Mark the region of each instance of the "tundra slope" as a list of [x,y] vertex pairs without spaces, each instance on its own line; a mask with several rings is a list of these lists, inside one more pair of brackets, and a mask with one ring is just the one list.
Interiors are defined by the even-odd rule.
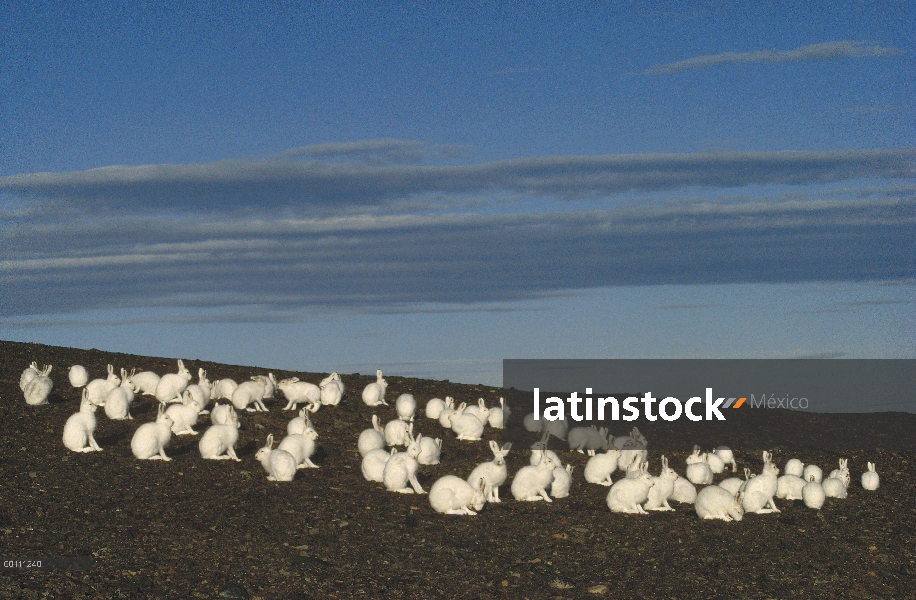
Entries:
[[[68,384],[66,365],[83,364],[95,376],[105,373],[107,364],[166,373],[175,371],[175,360],[0,342],[0,397],[11,400],[0,405],[0,548],[38,556],[91,555],[95,563],[89,571],[10,571],[0,578],[0,597],[39,598],[47,592],[56,597],[216,597],[230,582],[245,589],[250,597],[277,598],[339,597],[448,598],[456,594],[485,598],[526,597],[686,597],[737,589],[746,597],[906,597],[916,576],[912,524],[916,522],[916,453],[817,450],[850,430],[887,433],[900,424],[913,429],[912,415],[849,415],[837,419],[772,410],[754,420],[728,416],[737,439],[699,439],[689,434],[677,442],[688,449],[696,442],[706,449],[728,443],[741,466],[760,471],[760,450],[784,446],[797,436],[807,436],[811,448],[776,456],[779,465],[791,456],[832,470],[840,456],[848,458],[853,480],[847,500],[828,499],[820,512],[777,499],[781,514],[746,515],[740,524],[700,520],[693,507],[672,502],[673,512],[638,516],[611,514],[604,503],[608,488],[582,482],[585,455],[572,456],[559,444],[550,446],[575,467],[572,496],[552,502],[516,502],[505,486],[502,504],[486,504],[476,518],[436,515],[425,497],[390,493],[362,479],[355,441],[377,411],[385,422],[394,418],[394,407],[364,408],[359,393],[374,377],[341,375],[348,389],[339,407],[326,406],[311,416],[321,435],[314,460],[321,468],[300,471],[293,482],[271,483],[253,457],[269,432],[280,439],[292,414],[280,410],[283,400],[267,400],[269,413],[239,413],[244,423],[236,448],[240,461],[203,461],[196,436],[173,436],[167,450],[172,462],[138,461],[130,455],[129,436],[140,424],[155,420],[155,400],[140,394],[131,410],[135,421],[108,421],[99,408],[96,436],[104,452],[73,453],[61,444],[62,425],[79,407],[79,392]],[[416,432],[443,439],[442,464],[421,467],[419,478],[425,490],[445,474],[467,477],[476,465],[493,459],[488,441],[502,442],[501,432],[486,428],[482,442],[458,442],[433,419],[416,418]],[[397,377],[390,373],[389,398],[411,392],[422,407],[429,398],[450,396],[472,404],[482,395],[491,407],[501,395],[512,401],[513,391]],[[21,371],[32,361],[53,366],[54,387],[47,406],[27,406],[17,385]],[[267,366],[239,367],[184,359],[193,372],[202,367],[213,377],[244,381],[259,372],[318,381],[327,373],[284,372]],[[872,493],[861,489],[858,480],[868,461],[877,463],[882,485]],[[521,445],[507,456],[509,480],[530,458]],[[773,435],[752,452],[741,440],[761,437],[761,418]],[[666,452],[670,462],[681,474],[688,450]],[[660,452],[650,450],[651,474],[658,473]],[[651,442],[653,429],[639,425]]]

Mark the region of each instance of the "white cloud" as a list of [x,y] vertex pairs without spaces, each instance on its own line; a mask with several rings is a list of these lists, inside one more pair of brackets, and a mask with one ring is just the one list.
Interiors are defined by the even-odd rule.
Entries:
[[665,64],[656,65],[644,71],[644,74],[668,74],[728,64],[766,63],[770,64],[792,62],[813,61],[864,57],[891,56],[903,54],[899,49],[866,44],[860,41],[836,41],[808,45],[786,51],[766,50],[746,52],[730,52],[701,56]]
[[100,224],[90,221],[53,225],[20,223],[3,232],[5,255],[0,264],[5,296],[0,316],[13,317],[103,308],[144,306],[225,307],[257,306],[266,311],[296,311],[311,307],[359,307],[373,311],[410,310],[425,303],[464,305],[534,298],[575,289],[620,285],[635,285],[802,281],[853,281],[897,279],[916,276],[916,260],[911,240],[916,238],[916,199],[875,199],[870,200],[700,203],[619,209],[525,213],[352,216],[322,219],[191,219],[173,224],[120,216],[107,224],[120,235],[107,238],[91,234]]
[[509,194],[555,198],[563,200],[604,197],[625,192],[672,190],[697,186],[723,188],[776,184],[799,185],[841,181],[865,177],[900,178],[916,175],[916,148],[810,152],[710,152],[690,154],[656,154],[534,157],[467,165],[386,165],[351,163],[303,162],[287,158],[180,165],[113,166],[68,173],[37,173],[0,177],[0,192],[24,201],[52,202],[55,209],[132,212],[247,211],[251,213],[293,209],[336,211],[349,207],[370,206],[426,197]]

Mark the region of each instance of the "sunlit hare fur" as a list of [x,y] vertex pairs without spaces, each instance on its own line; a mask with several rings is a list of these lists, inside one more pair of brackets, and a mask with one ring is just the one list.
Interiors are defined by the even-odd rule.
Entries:
[[380,368],[377,372],[377,381],[366,385],[362,393],[362,399],[365,404],[369,406],[373,406],[388,405],[384,398],[387,386],[387,382],[383,377]]
[[213,425],[206,430],[200,440],[198,446],[202,458],[213,460],[224,460],[229,459],[239,462],[240,458],[236,455],[234,447],[239,437],[238,431],[239,425],[237,413],[228,405],[230,409],[226,416],[226,422]]
[[89,400],[87,390],[83,387],[80,411],[70,416],[66,422],[63,431],[63,444],[70,450],[76,452],[89,452],[102,450],[94,438],[94,434],[97,424],[95,413],[98,406]]
[[402,493],[413,493],[422,494],[426,493],[422,488],[417,478],[417,474],[419,467],[417,460],[421,450],[420,440],[422,436],[418,434],[417,438],[410,442],[405,452],[394,454],[388,459],[383,472],[383,483],[387,490]]
[[134,456],[139,459],[145,460],[150,459],[168,461],[173,460],[166,455],[164,449],[171,439],[172,418],[165,411],[165,405],[160,403],[156,422],[142,424],[136,431],[131,440],[131,449]]
[[441,514],[460,515],[476,515],[483,507],[486,501],[485,483],[482,477],[473,485],[453,475],[446,475],[435,482],[431,488],[429,494],[430,503],[434,511]]
[[477,465],[466,480],[469,485],[475,485],[479,480],[483,480],[485,496],[487,501],[496,503],[500,502],[498,489],[507,479],[508,475],[505,458],[508,454],[512,446],[511,442],[505,443],[501,449],[497,442],[490,440],[489,446],[494,455],[494,459]]
[[260,463],[267,473],[267,479],[270,481],[293,481],[297,470],[296,458],[287,451],[278,449],[272,449],[274,439],[272,434],[268,434],[265,446],[259,449],[256,453],[254,458]]

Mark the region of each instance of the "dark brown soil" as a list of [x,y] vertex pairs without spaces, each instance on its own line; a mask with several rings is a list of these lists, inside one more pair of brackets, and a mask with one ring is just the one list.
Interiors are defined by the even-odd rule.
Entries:
[[[822,511],[807,510],[801,502],[777,501],[780,514],[748,515],[739,524],[699,520],[691,506],[675,504],[677,511],[639,516],[612,514],[605,504],[606,488],[583,482],[584,455],[560,453],[576,467],[571,497],[548,502],[515,502],[505,484],[502,504],[488,504],[476,518],[434,514],[426,497],[391,493],[362,479],[356,440],[375,412],[360,401],[360,391],[373,377],[343,376],[348,391],[339,407],[323,407],[313,418],[322,438],[315,460],[321,468],[300,471],[293,483],[270,483],[253,456],[269,432],[280,438],[291,415],[278,400],[269,402],[269,413],[244,413],[237,451],[243,462],[201,460],[195,436],[175,436],[167,450],[173,462],[134,460],[128,444],[136,427],[155,418],[155,400],[141,395],[132,409],[135,421],[109,421],[100,410],[96,437],[104,452],[79,454],[68,451],[60,441],[65,420],[78,409],[80,393],[67,382],[67,366],[81,363],[97,378],[105,373],[106,365],[174,372],[175,360],[0,341],[0,556],[5,561],[60,557],[93,557],[89,570],[5,568],[0,576],[0,598],[427,598],[450,597],[511,598],[659,598],[916,597],[916,453],[909,450],[820,450],[815,440],[835,437],[819,431],[808,448],[790,454],[830,470],[841,456],[848,458],[854,479],[847,500],[829,500]],[[466,476],[475,465],[492,457],[485,440],[500,439],[499,431],[487,429],[484,442],[461,442],[422,414],[414,426],[417,432],[443,438],[443,463],[421,469],[420,480],[426,490],[443,474]],[[767,411],[767,437],[777,449],[819,424],[839,432],[882,428],[914,415],[834,415],[801,423],[787,411]],[[410,391],[423,406],[430,397],[450,395],[473,403],[481,395],[491,404],[506,391],[493,388],[387,376],[389,400]],[[53,365],[54,390],[48,406],[27,406],[17,385],[22,371],[32,361]],[[212,379],[229,376],[239,381],[268,370],[185,360],[193,373],[203,366]],[[857,482],[868,460],[876,462],[883,481],[878,491],[866,493]],[[748,418],[728,422],[730,435],[761,438],[761,423]],[[739,464],[759,471],[759,452],[736,451]],[[510,476],[529,460],[527,451],[509,454]],[[685,450],[667,452],[673,466],[683,475]],[[316,383],[324,374],[273,372],[279,378],[294,375]],[[377,410],[384,422],[394,417],[393,406]],[[658,470],[658,453],[652,453],[652,473]],[[784,451],[776,460],[781,466],[790,455]]]

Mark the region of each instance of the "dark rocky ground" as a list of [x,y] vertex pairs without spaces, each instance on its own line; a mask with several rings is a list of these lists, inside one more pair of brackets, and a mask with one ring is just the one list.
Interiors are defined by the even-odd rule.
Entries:
[[[316,461],[322,468],[301,471],[293,483],[269,483],[253,455],[269,432],[281,437],[290,416],[278,401],[269,402],[270,413],[244,413],[237,451],[243,462],[201,460],[195,436],[174,437],[167,451],[173,462],[135,461],[128,446],[134,429],[155,416],[154,400],[141,396],[133,409],[134,421],[110,422],[100,410],[96,436],[104,452],[79,454],[66,450],[61,441],[63,423],[78,407],[80,394],[67,383],[67,366],[82,363],[98,378],[108,365],[174,372],[175,360],[0,341],[0,555],[4,560],[83,556],[94,559],[89,570],[4,569],[0,575],[0,597],[7,598],[425,598],[448,597],[515,598],[659,598],[916,597],[916,454],[911,450],[836,450],[830,444],[854,431],[913,433],[914,414],[814,415],[777,410],[744,411],[717,432],[719,442],[736,447],[739,464],[759,471],[759,445],[775,451],[780,466],[791,456],[832,469],[840,456],[848,458],[854,479],[847,500],[829,500],[822,511],[807,510],[801,502],[778,501],[780,515],[748,515],[741,523],[700,521],[691,506],[678,505],[675,512],[636,516],[611,514],[605,504],[606,489],[581,480],[585,456],[563,452],[560,456],[576,465],[571,497],[550,503],[516,503],[504,485],[501,504],[488,504],[476,518],[435,515],[426,497],[389,493],[361,478],[355,439],[374,413],[358,397],[369,376],[343,376],[348,391],[339,407],[324,407],[313,418],[321,436]],[[475,464],[492,458],[485,442],[458,442],[437,423],[420,416],[415,431],[444,439],[443,464],[422,468],[420,478],[425,490],[444,473],[466,476]],[[482,395],[490,404],[506,392],[492,388],[387,376],[389,400],[410,391],[422,405],[431,397],[449,395],[472,402]],[[17,384],[22,371],[33,360],[54,365],[50,406],[27,407]],[[193,373],[203,366],[212,379],[228,376],[242,381],[264,369],[186,360]],[[868,459],[877,463],[883,484],[877,492],[865,492],[857,483]],[[528,460],[527,451],[509,454],[510,476]],[[665,452],[682,475],[686,449]],[[324,374],[274,372],[278,378],[294,375],[316,383]],[[671,431],[644,427],[650,443]],[[394,417],[393,407],[381,408],[383,422]],[[651,453],[652,472],[658,472],[658,452]],[[499,432],[488,429],[484,440],[500,439]]]

